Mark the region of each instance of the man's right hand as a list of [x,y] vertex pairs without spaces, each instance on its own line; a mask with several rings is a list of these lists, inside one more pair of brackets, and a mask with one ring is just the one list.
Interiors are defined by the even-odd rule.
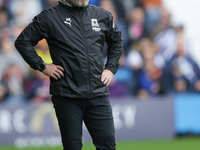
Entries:
[[42,71],[43,74],[50,77],[54,78],[55,80],[62,79],[60,78],[64,77],[64,68],[60,66],[53,64],[46,64],[46,67],[44,71]]

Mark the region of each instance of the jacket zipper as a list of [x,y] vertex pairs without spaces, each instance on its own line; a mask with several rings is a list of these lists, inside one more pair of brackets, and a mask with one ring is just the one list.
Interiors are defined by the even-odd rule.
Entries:
[[85,49],[87,57],[88,72],[88,77],[89,85],[88,90],[89,88],[89,94],[88,98],[91,99],[91,76],[90,61],[89,54],[86,42],[85,33],[83,21],[83,17],[80,16],[81,20],[81,25],[83,38],[85,47]]

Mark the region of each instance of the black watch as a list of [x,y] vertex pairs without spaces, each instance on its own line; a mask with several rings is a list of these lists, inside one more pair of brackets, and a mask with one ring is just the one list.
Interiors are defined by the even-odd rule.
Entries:
[[44,62],[38,66],[38,70],[41,72],[45,70],[46,66],[46,62],[45,64]]

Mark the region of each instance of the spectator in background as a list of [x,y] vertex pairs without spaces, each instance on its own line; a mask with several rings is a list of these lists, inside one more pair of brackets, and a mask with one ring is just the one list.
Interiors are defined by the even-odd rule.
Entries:
[[173,90],[172,92],[178,93],[187,92],[195,92],[196,89],[199,92],[198,86],[200,77],[200,71],[199,67],[196,63],[192,58],[187,56],[185,50],[184,44],[183,42],[179,42],[177,45],[177,49],[176,53],[173,57],[169,64],[169,71],[170,75],[169,79],[171,79],[171,86]]
[[165,63],[164,59],[161,54],[160,56],[159,49],[156,45],[156,44],[152,42],[149,38],[142,38],[138,43],[137,50],[135,49],[130,50],[127,57],[127,65],[134,70],[137,70],[142,68],[143,64],[144,63],[149,61],[153,61],[156,66],[156,67],[161,69],[165,67]]
[[182,74],[181,76],[180,70],[178,64],[174,63],[171,71],[172,76],[171,81],[171,87],[173,87],[169,89],[169,92],[174,94],[177,93],[188,93],[189,89],[189,82]]
[[148,32],[149,33],[154,26],[155,24],[159,23],[160,19],[160,9],[162,5],[162,4],[161,0],[141,0],[144,6],[146,14],[146,20],[145,27],[147,28]]
[[163,79],[162,75],[163,73],[162,68],[164,64],[161,63],[163,63],[162,58],[158,57],[160,56],[158,54],[157,56],[158,50],[154,43],[147,38],[143,38],[139,43],[139,50],[141,54],[142,59],[142,65],[140,64],[138,65],[143,67],[142,68],[137,70],[135,70],[135,76],[137,84],[137,89],[136,93],[137,93],[139,97],[146,97],[152,95],[157,95],[161,93],[162,93],[162,79]]
[[24,62],[16,49],[15,49],[13,44],[14,44],[12,39],[8,38],[6,38],[1,40],[0,53],[0,80],[5,70],[12,64],[14,64],[20,68],[23,74],[23,76],[27,76],[28,74],[28,68],[25,62]]
[[16,25],[25,26],[29,23],[30,23],[33,17],[42,11],[42,5],[40,1],[41,0],[13,0],[9,7],[14,22],[12,22]]
[[2,43],[3,39],[7,39],[8,38],[12,39],[13,34],[11,29],[8,27],[4,27],[6,28],[2,28],[2,30],[0,32],[1,32],[0,37],[0,43]]
[[129,41],[130,45],[134,44],[135,46],[135,43],[139,41],[142,37],[146,36],[147,33],[144,24],[145,26],[145,14],[143,9],[139,7],[135,7],[135,9],[134,7],[129,15],[129,25],[128,29],[129,37]]
[[143,9],[143,5],[141,1],[142,0],[113,0],[114,3],[116,7],[119,23],[120,22],[125,24],[123,25],[125,29],[121,29],[123,34],[124,44],[124,51],[125,57],[128,53],[128,52],[131,48],[132,43],[132,39],[130,39],[130,33],[129,26],[131,18],[130,16],[131,12],[135,9],[133,8],[139,8]]
[[160,94],[161,88],[160,82],[162,73],[162,70],[156,67],[152,60],[150,61],[145,63],[143,69],[139,71],[138,80],[138,87],[137,94],[139,98],[146,98],[150,96],[154,96]]
[[191,57],[191,50],[192,50],[189,39],[185,36],[184,31],[185,30],[183,25],[178,25],[180,26],[175,27],[175,29],[177,36],[177,43],[183,43],[185,56],[190,57]]
[[34,103],[38,103],[45,102],[50,100],[49,89],[50,82],[48,77],[46,76],[42,73],[38,71],[33,71],[33,76],[32,76],[25,82],[25,86],[26,98],[31,101],[30,102]]
[[141,53],[144,61],[146,62],[151,61],[153,61],[156,66],[156,67],[161,69],[165,67],[166,64],[164,59],[162,55],[160,54],[160,50],[155,43],[148,38],[143,38],[139,41],[139,45],[138,49]]
[[112,13],[114,22],[115,22],[122,33],[123,39],[124,40],[123,44],[124,48],[126,48],[128,43],[128,37],[127,33],[126,24],[124,21],[124,20],[119,19],[117,14],[115,5],[112,0],[101,0],[99,4],[99,6],[111,12]]
[[1,35],[1,30],[4,28],[9,26],[8,14],[5,8],[1,7],[0,8],[0,33]]
[[151,33],[154,38],[155,35],[155,41],[158,46],[160,50],[160,54],[162,55],[165,60],[166,63],[168,63],[171,59],[173,55],[174,55],[176,51],[176,47],[177,35],[175,29],[171,27],[170,20],[170,15],[168,11],[166,9],[162,8],[161,11],[161,19],[160,23],[155,26],[152,33]]
[[[142,4],[141,0],[123,0],[121,7],[125,8],[123,9],[125,12],[125,16],[128,17],[128,16],[132,11],[132,9],[135,9],[133,8],[138,7],[143,8],[143,4]],[[119,10],[121,9],[119,8],[118,8]]]
[[139,51],[134,49],[131,49],[128,53],[128,54],[126,58],[126,63],[125,63],[127,67],[131,70],[133,74],[131,79],[127,84],[127,88],[129,95],[133,95],[132,96],[137,94],[137,89],[138,83],[137,78],[138,80],[138,74],[139,70],[141,70],[143,66],[143,59]]
[[126,16],[125,11],[123,5],[123,1],[119,0],[113,0],[114,5],[115,4],[117,15],[120,20],[124,20],[125,23],[126,21]]
[[3,74],[2,82],[5,88],[6,88],[6,92],[7,96],[5,99],[5,103],[15,105],[19,104],[23,104],[25,102],[24,95],[23,83],[24,81],[23,72],[22,74],[21,68],[20,68],[15,64],[10,64]]

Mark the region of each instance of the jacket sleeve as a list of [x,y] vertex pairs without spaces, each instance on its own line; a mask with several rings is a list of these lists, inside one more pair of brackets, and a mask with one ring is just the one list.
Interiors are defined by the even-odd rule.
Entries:
[[36,52],[34,48],[34,46],[36,46],[39,41],[45,38],[48,38],[48,29],[46,15],[43,11],[42,13],[35,17],[34,18],[32,22],[26,27],[18,37],[15,42],[15,46],[23,58],[29,65],[32,68],[36,70],[38,70],[38,66],[43,63],[43,60],[41,58]]
[[119,60],[122,54],[123,47],[123,43],[122,34],[120,30],[118,28],[116,24],[113,20],[113,17],[111,13],[109,12],[108,11],[109,18],[107,23],[108,29],[106,33],[106,42],[108,46],[107,51],[107,62],[105,66],[105,69],[107,69],[111,71],[114,75],[116,73],[119,65]]

